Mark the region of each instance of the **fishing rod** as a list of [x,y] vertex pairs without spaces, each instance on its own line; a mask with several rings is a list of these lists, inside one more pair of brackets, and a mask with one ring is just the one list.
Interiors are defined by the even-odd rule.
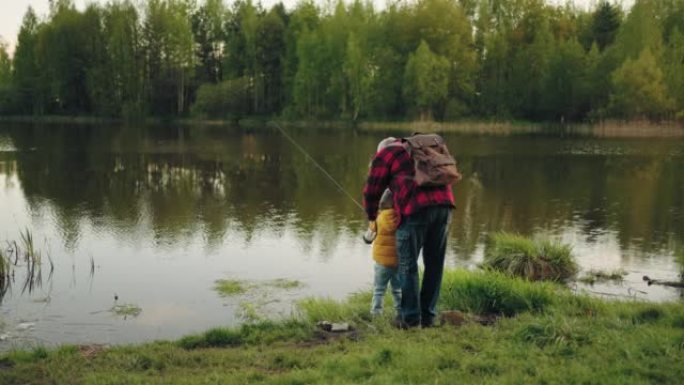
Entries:
[[318,163],[310,154],[289,135],[286,132],[278,123],[274,121],[270,121],[268,124],[272,125],[279,130],[281,134],[291,142],[299,151],[321,171],[337,188],[341,192],[347,196],[356,206],[365,211],[364,207],[350,194],[345,190],[343,186]]

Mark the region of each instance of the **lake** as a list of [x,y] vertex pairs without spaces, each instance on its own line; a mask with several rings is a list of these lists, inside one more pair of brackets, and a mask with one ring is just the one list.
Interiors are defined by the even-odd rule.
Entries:
[[[273,129],[243,130],[216,127],[40,125],[0,123],[0,244],[6,254],[22,244],[22,234],[28,229],[42,262],[29,277],[25,263],[18,261],[14,276],[0,301],[0,349],[64,343],[117,344],[176,338],[213,327],[235,325],[256,316],[280,317],[292,314],[295,300],[312,295],[342,299],[352,292],[370,289],[373,274],[370,248],[361,239],[366,223],[363,212],[279,132]],[[573,284],[571,289],[609,298],[680,301],[682,290],[646,284],[641,276],[679,281],[678,256],[684,248],[684,139],[601,139],[549,136],[445,136],[447,142],[465,177],[454,189],[457,203],[448,246],[447,265],[475,269],[482,260],[487,233],[504,230],[545,237],[571,244],[582,271],[623,269],[627,274],[622,283]],[[370,158],[383,134],[333,131],[288,130],[289,135],[359,201]],[[248,290],[240,295],[222,296],[215,290],[217,280],[241,280]],[[130,306],[141,311],[138,315],[113,312],[114,306]]]

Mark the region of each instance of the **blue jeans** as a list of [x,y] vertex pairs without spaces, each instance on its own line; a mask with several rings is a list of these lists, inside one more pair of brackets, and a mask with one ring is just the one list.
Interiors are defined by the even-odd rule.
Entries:
[[[432,325],[437,314],[436,307],[439,296],[444,266],[448,229],[451,218],[451,208],[446,206],[432,206],[421,210],[409,216],[402,218],[402,222],[396,233],[397,245],[397,251],[399,262],[399,276],[402,292],[400,316],[403,322],[409,326],[416,326],[420,324],[427,326]],[[422,285],[419,292],[418,258],[421,248],[423,252],[424,273]]]
[[380,314],[382,311],[384,297],[388,283],[391,283],[391,292],[393,297],[395,309],[399,312],[401,299],[401,289],[399,283],[396,267],[386,267],[376,263],[374,267],[374,286],[371,310],[371,314],[376,315]]

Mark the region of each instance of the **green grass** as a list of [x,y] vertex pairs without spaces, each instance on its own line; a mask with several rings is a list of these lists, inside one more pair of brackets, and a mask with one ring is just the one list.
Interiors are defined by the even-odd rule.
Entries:
[[[139,345],[110,347],[95,354],[85,355],[80,347],[64,346],[54,350],[15,351],[0,356],[0,384],[230,384],[453,384],[638,384],[682,383],[684,376],[684,306],[680,303],[648,303],[633,301],[607,301],[576,294],[556,284],[523,280],[500,273],[458,271],[446,271],[440,306],[442,310],[455,309],[471,312],[505,314],[492,327],[469,322],[460,327],[444,326],[429,329],[395,330],[389,326],[390,313],[372,320],[368,317],[370,293],[358,293],[343,301],[308,299],[300,304],[300,314],[292,319],[251,323],[235,328],[218,328],[173,342],[158,342]],[[320,320],[351,322],[357,331],[346,336],[335,336],[317,331],[314,323]]]
[[484,267],[503,272],[509,275],[525,278],[529,280],[540,280],[561,281],[568,280],[576,275],[578,268],[573,256],[570,246],[551,242],[550,240],[533,240],[520,235],[503,232],[498,232],[490,235],[485,250]]

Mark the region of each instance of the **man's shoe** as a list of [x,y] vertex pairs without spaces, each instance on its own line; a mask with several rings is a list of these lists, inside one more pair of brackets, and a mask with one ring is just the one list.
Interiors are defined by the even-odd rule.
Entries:
[[421,325],[418,323],[412,324],[413,323],[408,323],[402,320],[401,317],[398,316],[392,320],[391,323],[392,326],[398,329],[405,330],[417,327]]

